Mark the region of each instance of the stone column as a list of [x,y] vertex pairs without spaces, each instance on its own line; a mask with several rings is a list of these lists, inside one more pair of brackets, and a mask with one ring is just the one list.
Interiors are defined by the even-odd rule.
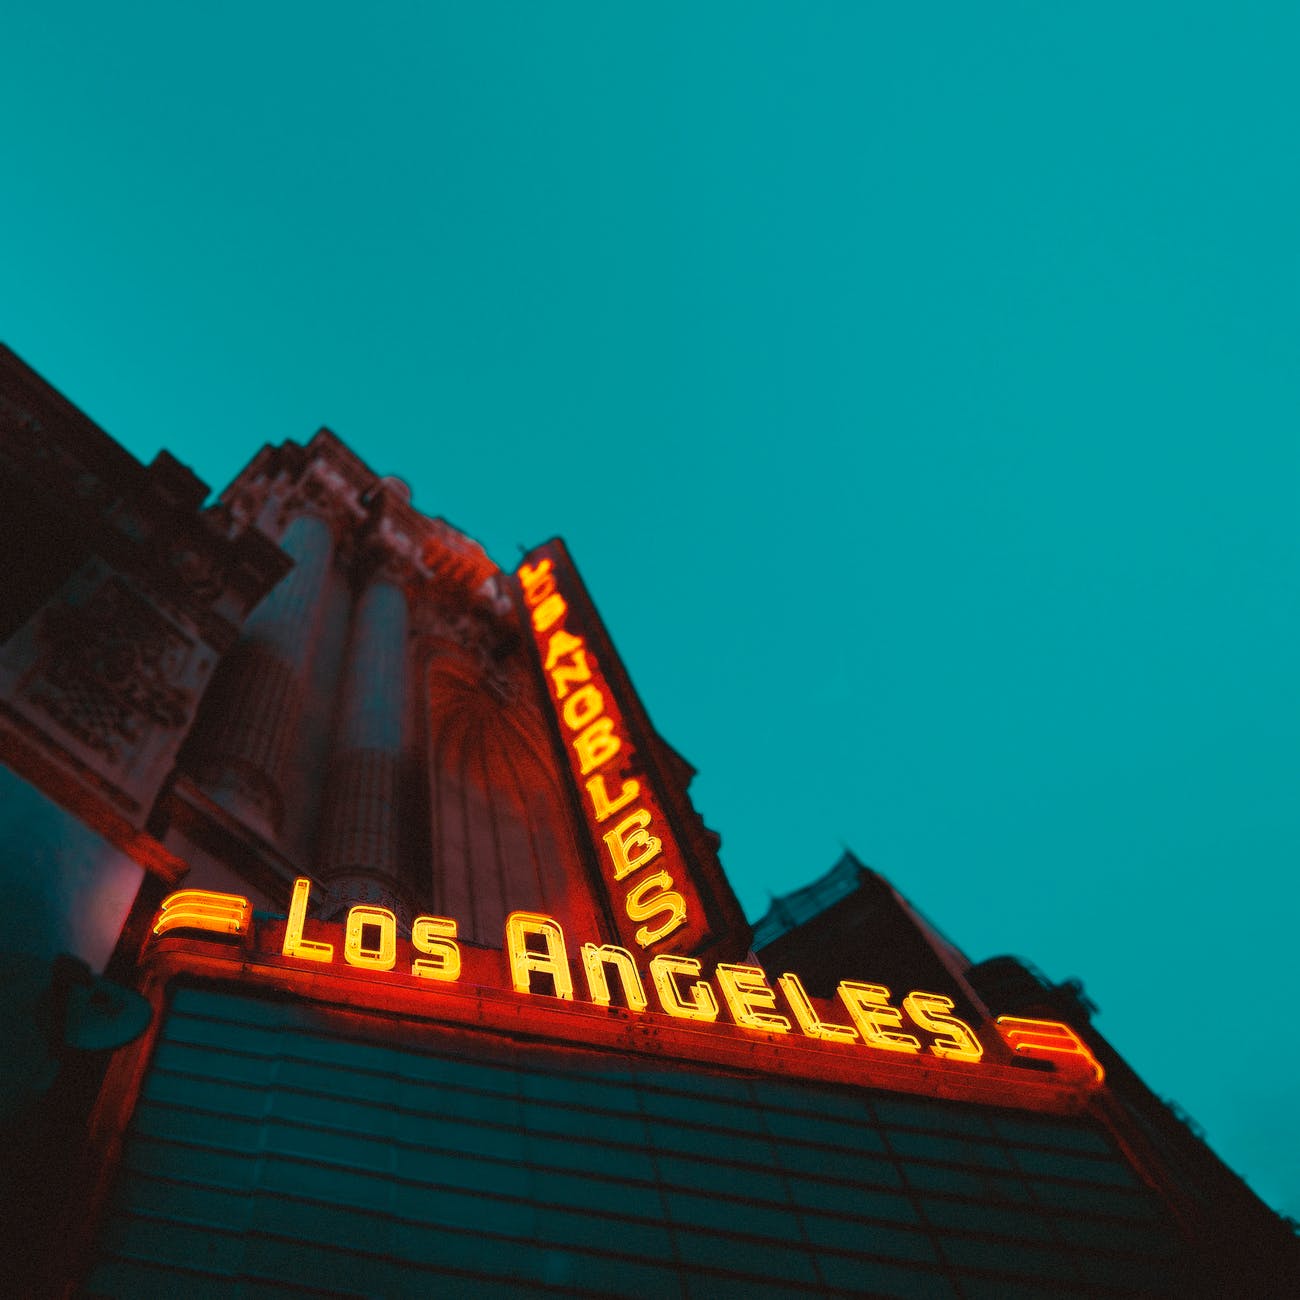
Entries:
[[299,514],[288,526],[279,544],[295,561],[294,567],[248,617],[239,642],[223,663],[205,705],[205,724],[198,743],[197,766],[200,783],[217,802],[250,820],[273,839],[283,826],[286,765],[292,761],[312,660],[319,637],[323,597],[332,562],[335,541],[329,520],[314,512]]
[[318,873],[329,889],[322,915],[331,918],[357,902],[376,903],[393,909],[405,929],[413,918],[404,878],[399,799],[407,688],[409,608],[403,584],[393,566],[384,566],[372,575],[357,598],[343,679],[337,726],[318,843]]

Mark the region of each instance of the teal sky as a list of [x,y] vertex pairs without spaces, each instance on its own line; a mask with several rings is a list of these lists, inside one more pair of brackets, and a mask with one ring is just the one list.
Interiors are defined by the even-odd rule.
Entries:
[[1003,5],[729,4],[220,5],[18,5],[6,15],[1,93],[0,338],[144,460],[165,446],[218,488],[266,441],[304,440],[323,423],[512,568],[520,545],[565,536],[658,727],[701,770],[694,791],[749,914],[828,868],[846,844],[887,875],[975,959],[1011,951],[1087,984],[1106,1034],[1272,1205],[1300,1217],[1300,1037],[1292,1027],[1300,894],[1300,594],[1300,134],[1300,10],[1290,4]]

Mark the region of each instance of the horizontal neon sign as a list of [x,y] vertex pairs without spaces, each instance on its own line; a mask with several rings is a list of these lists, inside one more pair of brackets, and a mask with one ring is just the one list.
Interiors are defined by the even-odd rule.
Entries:
[[[739,1029],[861,1047],[894,1054],[895,1059],[926,1057],[978,1065],[986,1050],[975,1030],[955,1014],[953,1000],[942,994],[915,989],[896,1002],[885,985],[845,979],[838,984],[835,1008],[810,996],[797,974],[785,972],[773,982],[760,966],[718,962],[708,979],[698,958],[665,953],[649,959],[646,980],[635,956],[622,946],[583,942],[574,960],[560,922],[544,914],[516,910],[505,922],[504,949],[512,992],[530,998],[546,996],[604,1007],[619,1005],[638,1016],[654,1010],[677,1021],[719,1022],[722,1007]],[[390,909],[359,903],[349,910],[343,926],[342,957],[347,966],[373,973],[399,973],[448,984],[461,979],[462,959],[455,919],[421,915],[413,921],[407,969],[399,972],[397,919]],[[1063,1071],[1088,1074],[1094,1084],[1102,1082],[1103,1070],[1072,1028],[1062,1023],[1003,1017],[996,1027],[1001,1038],[1017,1053],[1053,1061]],[[247,933],[250,910],[247,898],[208,891],[186,890],[165,898],[152,931],[157,936],[178,928],[238,937]],[[295,880],[279,955],[309,963],[336,963],[336,942],[304,937],[311,885],[306,878]]]

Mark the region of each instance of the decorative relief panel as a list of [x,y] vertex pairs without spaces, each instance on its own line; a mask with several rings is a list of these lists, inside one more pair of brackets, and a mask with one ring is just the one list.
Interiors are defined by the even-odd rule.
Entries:
[[345,475],[321,459],[315,459],[281,505],[276,526],[286,528],[295,516],[302,513],[314,513],[328,520],[340,542],[349,536],[350,530],[365,519],[365,512],[358,501],[358,493]]
[[37,660],[28,678],[23,694],[62,728],[113,763],[122,762],[127,750],[138,746],[151,728],[177,729],[185,723],[193,705],[193,692],[184,685],[193,645],[144,600],[132,593],[120,579],[109,579],[81,606],[57,605],[45,611],[37,628]]
[[181,540],[168,548],[167,563],[189,597],[195,602],[202,605],[213,605],[220,599],[229,584],[226,568],[214,554],[205,552]]

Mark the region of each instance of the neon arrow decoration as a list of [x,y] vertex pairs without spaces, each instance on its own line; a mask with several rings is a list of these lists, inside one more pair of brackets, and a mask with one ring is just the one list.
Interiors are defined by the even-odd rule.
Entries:
[[164,899],[152,930],[153,935],[157,936],[174,929],[197,929],[225,935],[240,936],[247,933],[251,910],[250,900],[242,896],[199,889],[188,889],[172,893]]
[[1079,1069],[1084,1066],[1094,1074],[1097,1086],[1104,1082],[1105,1072],[1087,1045],[1069,1025],[1063,1023],[1008,1016],[998,1016],[996,1023],[999,1032],[1008,1045],[1018,1054],[1052,1061],[1063,1069]]

